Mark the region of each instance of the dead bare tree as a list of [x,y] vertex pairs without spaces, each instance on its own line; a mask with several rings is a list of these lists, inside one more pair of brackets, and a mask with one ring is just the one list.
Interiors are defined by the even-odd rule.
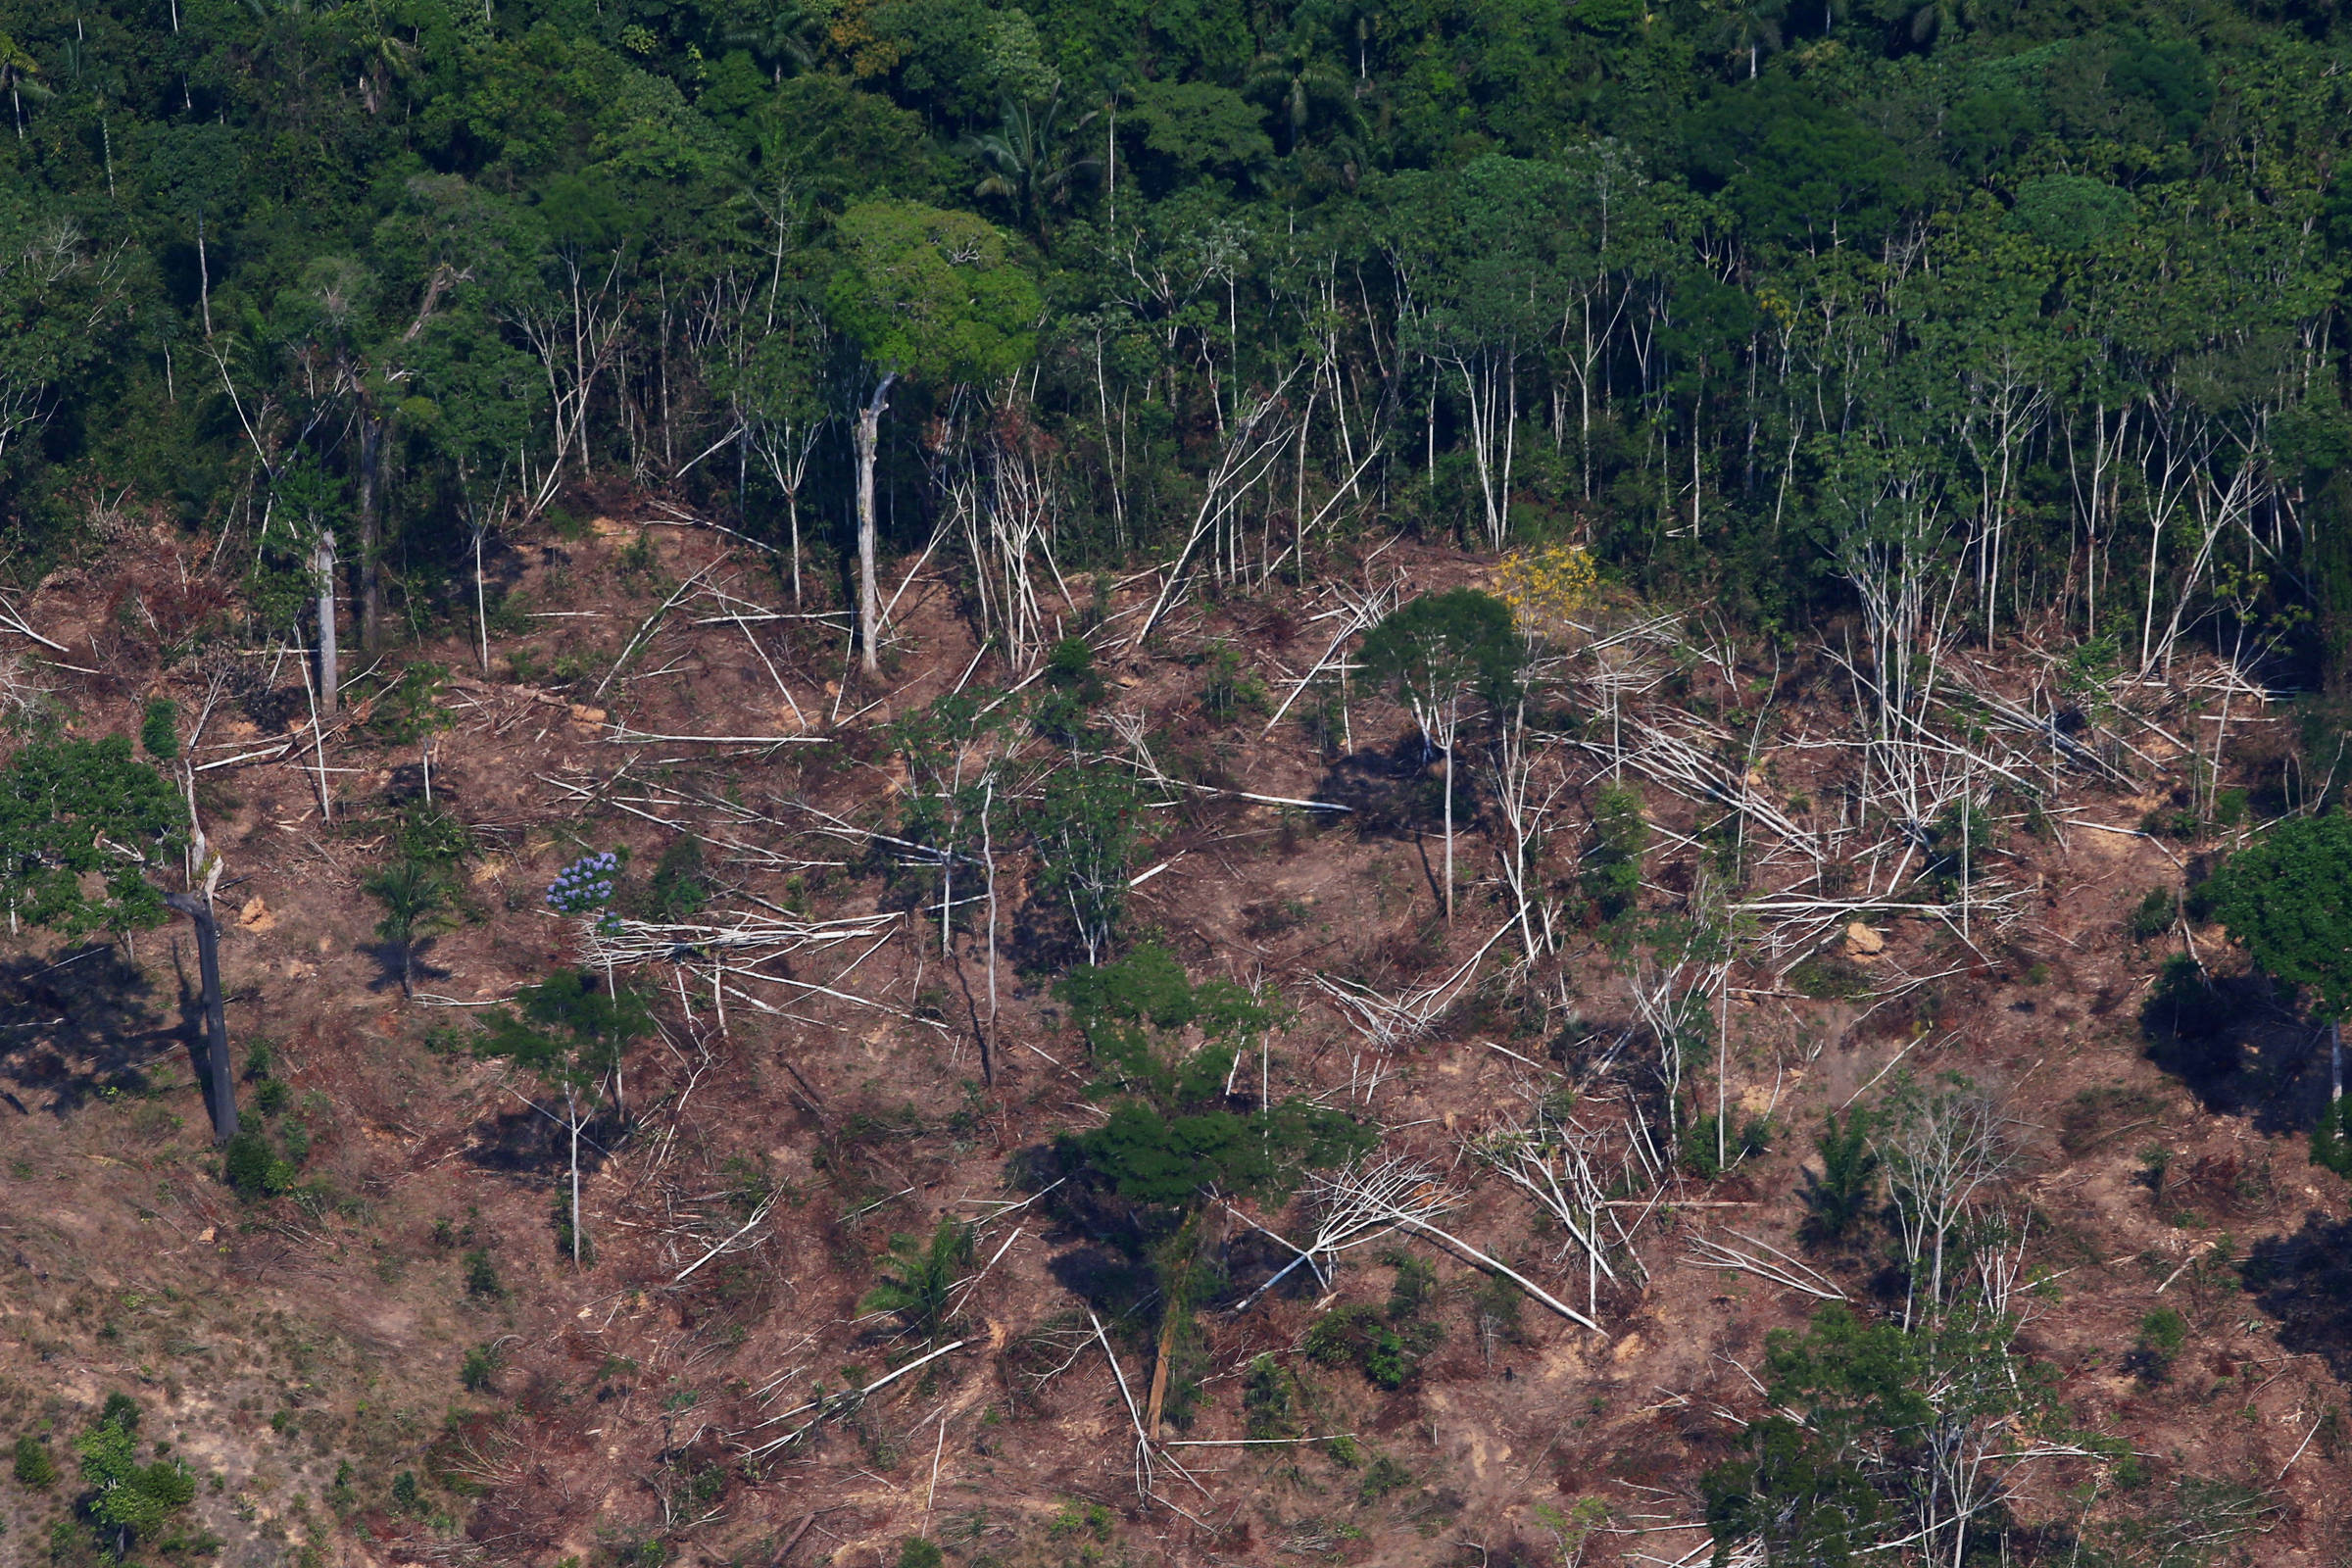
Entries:
[[1930,1320],[1940,1320],[1948,1304],[1946,1259],[1951,1238],[1994,1187],[2015,1167],[2022,1152],[2012,1118],[1996,1094],[1956,1074],[1925,1085],[1905,1078],[1896,1085],[1877,1122],[1870,1142],[1886,1175],[1908,1271],[1903,1320],[1908,1329],[1920,1314],[1924,1268],[1925,1305]]

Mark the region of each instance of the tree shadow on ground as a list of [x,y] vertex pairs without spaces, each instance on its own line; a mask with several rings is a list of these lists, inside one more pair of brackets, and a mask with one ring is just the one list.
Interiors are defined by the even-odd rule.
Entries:
[[2209,1114],[2243,1118],[2264,1135],[2310,1130],[2328,1100],[2328,1058],[2319,1034],[2282,1005],[2269,982],[2261,976],[2223,977],[2200,973],[2194,964],[2179,957],[2166,967],[2141,1009],[2140,1022],[2147,1058],[2181,1083]]
[[0,959],[0,1079],[13,1088],[17,1108],[27,1112],[36,1102],[61,1118],[105,1091],[139,1093],[148,1087],[147,1070],[175,1047],[193,1049],[201,1031],[201,1003],[188,1012],[188,986],[182,983],[182,1019],[176,1023],[157,1007],[150,979],[110,943],[79,946],[53,959],[19,954]]
[[[1349,808],[1351,824],[1361,837],[1402,838],[1443,832],[1445,818],[1444,776],[1438,754],[1427,747],[1418,732],[1407,731],[1386,748],[1365,748],[1334,762],[1311,792],[1314,799]],[[1466,737],[1457,749],[1464,756],[1454,783],[1453,819],[1457,835],[1480,821],[1482,797]]]
[[2307,1214],[2298,1230],[2256,1242],[2239,1270],[2242,1283],[2261,1309],[2278,1322],[2278,1344],[2288,1351],[2321,1356],[2339,1380],[2352,1381],[2352,1221],[2335,1220],[2316,1212]]
[[[474,1124],[474,1137],[464,1157],[476,1168],[540,1181],[568,1182],[570,1138],[560,1100],[541,1107],[516,1102],[512,1108],[489,1116]],[[582,1123],[579,1138],[579,1161],[583,1182],[602,1164],[627,1128],[607,1106],[603,1114]]]
[[[369,956],[378,966],[379,973],[368,982],[368,989],[374,994],[403,988],[402,949],[400,944],[386,941],[359,945],[356,950]],[[447,979],[454,971],[429,963],[427,953],[437,941],[436,936],[417,937],[409,947],[408,972],[413,982]]]

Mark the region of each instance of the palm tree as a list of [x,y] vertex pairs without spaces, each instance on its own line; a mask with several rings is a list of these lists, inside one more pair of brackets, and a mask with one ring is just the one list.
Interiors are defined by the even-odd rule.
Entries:
[[970,1229],[951,1217],[942,1217],[928,1241],[903,1234],[893,1236],[886,1258],[887,1269],[858,1303],[859,1313],[888,1312],[897,1314],[906,1329],[921,1336],[926,1343],[937,1340],[953,1316],[953,1294],[972,1253]]
[[756,56],[769,60],[774,80],[780,82],[785,65],[788,61],[797,72],[806,72],[813,66],[821,49],[824,35],[822,19],[806,8],[787,4],[760,11],[751,24],[728,29],[727,41],[749,47]]
[[33,78],[39,71],[38,63],[6,32],[0,30],[0,83],[5,83],[11,97],[18,140],[23,140],[24,131],[22,100],[28,95],[37,102],[54,96],[51,90]]
[[[975,195],[1009,199],[1022,225],[1044,240],[1043,212],[1048,204],[1065,201],[1078,174],[1100,163],[1089,156],[1075,156],[1059,142],[1057,127],[1065,100],[1059,85],[1042,109],[1008,99],[1002,104],[1000,131],[963,139],[958,148],[975,159],[988,171],[974,187]],[[1088,112],[1069,127],[1073,135],[1089,126],[1099,112]]]
[[1982,7],[1974,0],[1926,0],[1914,12],[1910,21],[1910,31],[1914,43],[1926,46],[1940,40],[1946,33],[1955,32],[1982,20]]
[[1361,118],[1352,84],[1300,44],[1293,44],[1261,54],[1253,64],[1245,87],[1245,95],[1265,105],[1279,117],[1284,133],[1284,155],[1295,153],[1300,140],[1319,122],[1359,129]]
[[1784,0],[1744,0],[1724,20],[1722,32],[1734,53],[1744,53],[1747,57],[1749,80],[1757,78],[1761,51],[1780,48],[1782,41],[1781,17]]
[[413,995],[413,957],[418,936],[446,902],[447,890],[439,872],[421,860],[405,858],[367,877],[364,888],[385,906],[385,915],[375,928],[378,938],[398,949],[401,960],[401,978],[404,997]]

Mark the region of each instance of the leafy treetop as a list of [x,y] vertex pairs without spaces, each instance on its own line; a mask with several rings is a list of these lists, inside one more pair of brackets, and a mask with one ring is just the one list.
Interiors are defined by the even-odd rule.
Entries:
[[1524,648],[1510,610],[1503,602],[1476,589],[1460,588],[1416,599],[1383,619],[1365,638],[1361,659],[1372,678],[1400,690],[1417,714],[1426,718],[1469,694],[1499,702],[1516,680]]
[[153,928],[170,918],[160,891],[147,879],[153,870],[183,844],[188,817],[181,797],[154,767],[134,759],[128,737],[113,736],[94,741],[38,742],[23,747],[0,773],[0,887],[20,919],[74,938],[102,928],[118,932]]
[[[1147,946],[1117,962],[1074,970],[1059,987],[1103,1072],[1091,1092],[1123,1098],[1102,1127],[1063,1143],[1063,1152],[1127,1200],[1144,1204],[1188,1208],[1204,1191],[1262,1192],[1282,1189],[1299,1170],[1337,1163],[1367,1146],[1370,1135],[1348,1116],[1295,1099],[1240,1111],[1231,1106],[1248,1101],[1224,1092],[1247,1043],[1281,1023],[1280,1005],[1224,980],[1194,984],[1172,955]],[[1196,1030],[1201,1044],[1188,1050],[1185,1037]]]
[[2352,1009],[2352,816],[2340,812],[2285,821],[2233,857],[2201,892],[2203,901],[2265,971],[2281,980],[2315,990],[2324,1015],[2339,1021]]
[[1005,375],[1029,358],[1043,303],[1033,280],[1009,256],[1005,236],[979,217],[899,200],[852,206],[835,223],[845,265],[827,287],[827,307],[842,328],[880,369],[926,382],[982,384]]
[[558,970],[542,983],[521,992],[519,1012],[503,1014],[477,1042],[476,1054],[504,1058],[561,1088],[590,1089],[617,1064],[627,1045],[651,1031],[654,1024],[644,1002],[630,987],[610,995],[593,975],[582,971]]

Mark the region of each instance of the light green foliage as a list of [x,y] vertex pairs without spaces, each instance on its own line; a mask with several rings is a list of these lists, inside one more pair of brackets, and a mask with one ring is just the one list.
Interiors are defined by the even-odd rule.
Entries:
[[426,923],[448,903],[448,886],[441,872],[425,859],[403,858],[365,876],[362,887],[384,906],[385,914],[376,927],[376,936],[397,950],[401,963],[401,977],[404,995],[413,989],[415,948]]
[[100,1422],[75,1442],[84,1480],[94,1491],[87,1507],[91,1519],[120,1553],[134,1540],[153,1536],[196,1495],[196,1477],[177,1459],[158,1459],[143,1465],[138,1460],[136,1404],[118,1395],[110,1399]]
[[1593,836],[1582,858],[1579,879],[1582,890],[1601,920],[1614,920],[1635,908],[1639,897],[1642,862],[1649,832],[1641,794],[1628,783],[1603,784],[1595,795],[1592,812]]
[[147,878],[172,862],[186,835],[186,808],[177,791],[151,766],[133,760],[129,739],[114,735],[97,741],[37,742],[24,746],[0,772],[0,890],[21,921],[73,936],[152,928],[169,918],[161,895]]
[[843,264],[825,292],[832,318],[876,366],[919,381],[977,384],[1002,376],[1030,356],[1041,301],[1034,282],[1011,259],[1004,235],[978,217],[904,201],[866,202],[847,210],[835,223]]
[[1101,962],[1110,949],[1126,909],[1130,856],[1140,830],[1137,792],[1131,774],[1106,763],[1076,763],[1056,771],[1046,783],[1028,813],[1028,829],[1038,859],[1035,882],[1042,895],[1068,907],[1077,941],[1090,964]]

